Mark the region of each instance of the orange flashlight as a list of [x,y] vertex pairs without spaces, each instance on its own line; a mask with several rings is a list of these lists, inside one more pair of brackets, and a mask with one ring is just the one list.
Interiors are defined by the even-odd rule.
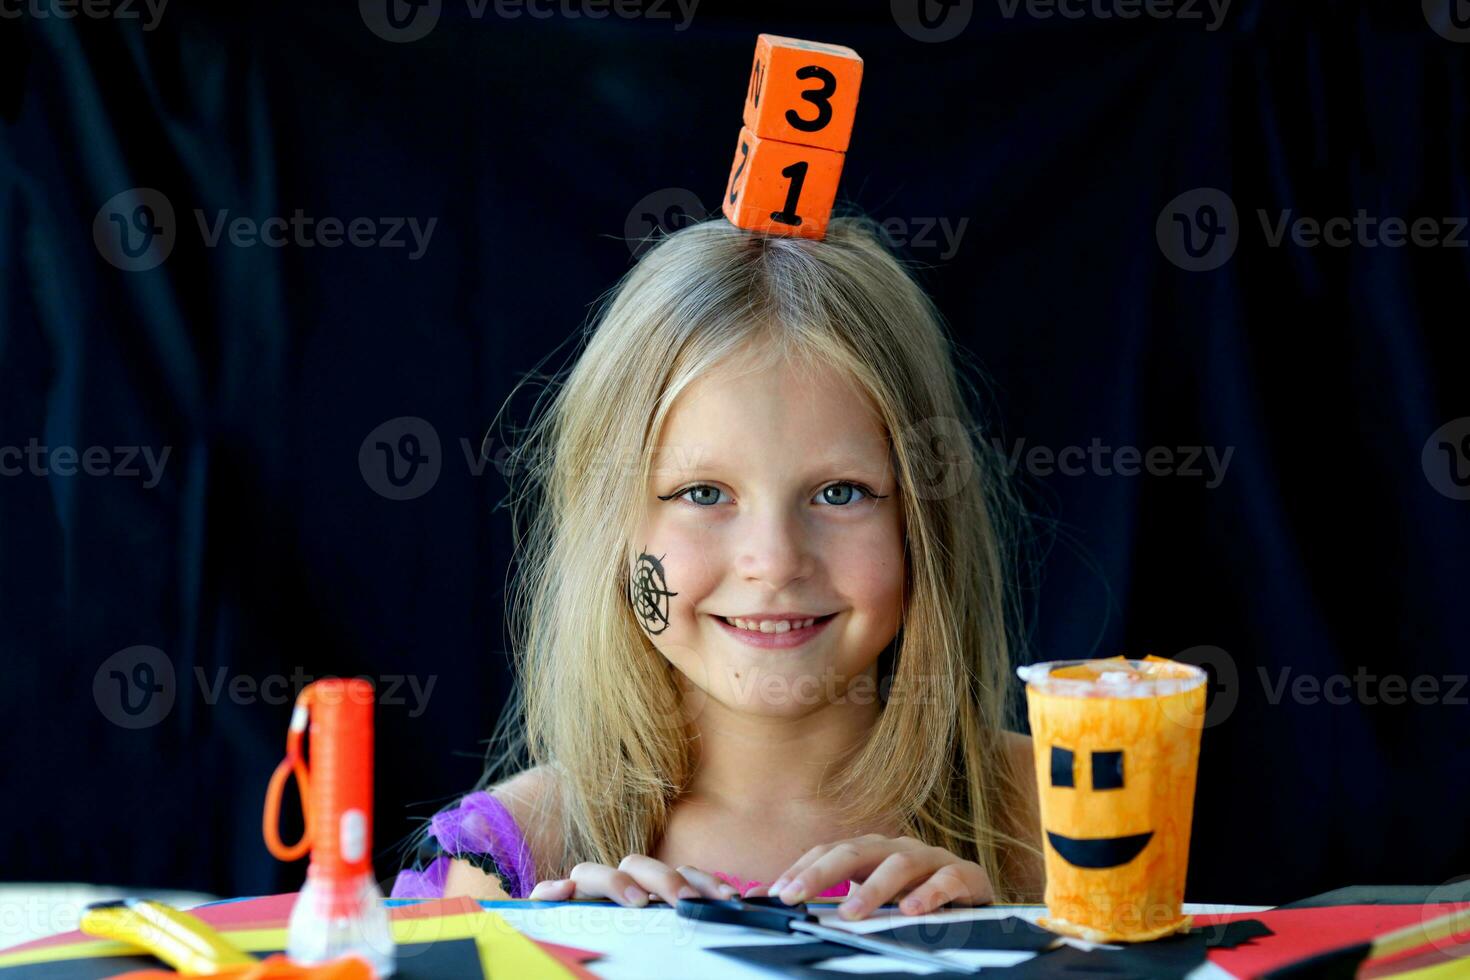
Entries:
[[[353,954],[367,960],[380,978],[394,971],[394,946],[382,894],[372,874],[371,851],[374,689],[363,679],[327,678],[308,685],[297,698],[288,731],[286,756],[272,775],[267,790],[263,820],[264,840],[273,857],[291,862],[311,852],[307,878],[289,919],[287,955],[298,963],[316,964]],[[286,779],[294,773],[298,783],[305,826],[301,839],[289,847],[281,842],[278,830],[279,809]],[[302,742],[309,725],[310,766],[302,757]]]

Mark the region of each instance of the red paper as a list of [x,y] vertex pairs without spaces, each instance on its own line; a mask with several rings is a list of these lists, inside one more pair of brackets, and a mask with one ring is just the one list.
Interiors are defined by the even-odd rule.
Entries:
[[1208,951],[1209,960],[1234,975],[1245,980],[1309,956],[1366,941],[1397,928],[1423,922],[1469,906],[1470,902],[1441,904],[1367,905],[1339,906],[1194,916],[1194,926],[1204,926],[1241,919],[1257,919],[1265,923],[1276,935],[1256,939],[1233,948],[1215,948]]
[[481,911],[479,904],[472,898],[461,896],[453,898],[423,901],[413,904],[394,907],[390,909],[390,919],[401,920],[474,913]]

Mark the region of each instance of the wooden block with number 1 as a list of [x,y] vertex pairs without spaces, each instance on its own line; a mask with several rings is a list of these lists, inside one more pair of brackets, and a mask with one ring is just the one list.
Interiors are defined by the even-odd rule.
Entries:
[[845,156],[842,152],[757,137],[748,127],[743,127],[722,205],[723,214],[736,226],[752,231],[812,238],[824,238],[840,177]]

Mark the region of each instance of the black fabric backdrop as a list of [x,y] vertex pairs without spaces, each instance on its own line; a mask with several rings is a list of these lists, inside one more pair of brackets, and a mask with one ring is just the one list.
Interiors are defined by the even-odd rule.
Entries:
[[[888,224],[994,388],[990,433],[1013,454],[1045,536],[1030,659],[1154,652],[1208,664],[1220,679],[1203,744],[1189,898],[1274,903],[1351,882],[1439,883],[1470,870],[1470,722],[1462,621],[1470,563],[1470,512],[1449,465],[1467,466],[1466,237],[1457,246],[1273,245],[1258,215],[1436,218],[1441,238],[1469,211],[1470,46],[1436,33],[1413,3],[1389,17],[1346,5],[1234,2],[1216,30],[1204,5],[1161,17],[1035,16],[1048,8],[962,2],[949,8],[951,40],[922,42],[912,3],[793,5],[777,12],[704,0],[683,30],[680,8],[647,0],[642,17],[504,16],[450,0],[425,38],[393,43],[374,5],[169,5],[150,31],[147,7],[65,18],[39,0],[0,20],[0,448],[0,654],[3,658],[0,877],[182,886],[240,895],[295,887],[303,870],[270,860],[259,839],[263,784],[283,749],[289,695],[307,676],[360,672],[398,688],[379,711],[377,842],[384,877],[397,868],[392,848],[435,804],[471,786],[509,683],[502,609],[510,542],[497,440],[477,463],[478,443],[514,382],[567,339],[632,258],[629,236],[719,199],[733,154],[749,58],[760,30],[853,45],[867,66],[842,196]],[[220,213],[256,220],[327,217],[435,221],[426,249],[356,246],[207,244]],[[413,499],[394,499],[368,434],[404,416],[433,429],[438,477]],[[1175,213],[1207,230],[1195,188],[1219,188],[1237,208],[1235,253],[1213,270],[1185,270]],[[172,251],[147,270],[104,243],[137,214],[132,188],[156,189],[174,211]],[[1117,447],[1231,450],[1224,477],[1116,474]],[[1076,476],[1025,453],[1092,446],[1110,447]],[[155,486],[140,455],[128,476],[127,446],[169,453]],[[1420,703],[1394,704],[1388,674],[1421,679]],[[87,476],[56,449],[101,447]],[[1290,685],[1303,676],[1348,697],[1335,704]]]

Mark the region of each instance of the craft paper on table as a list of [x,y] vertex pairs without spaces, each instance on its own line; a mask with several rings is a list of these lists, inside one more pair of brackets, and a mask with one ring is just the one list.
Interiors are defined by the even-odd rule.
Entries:
[[[275,895],[217,901],[189,909],[189,914],[219,931],[253,929],[286,928],[291,910],[300,893],[291,892]],[[388,900],[390,920],[471,913],[479,910],[480,906],[472,898],[458,897],[453,899],[423,900]],[[97,942],[96,938],[75,929],[36,939],[0,950],[0,963],[5,963],[12,954],[82,942]]]
[[[864,930],[867,935],[893,936],[941,952],[955,963],[955,969],[922,973],[936,980],[972,976],[968,968],[983,967],[983,975],[1001,980],[1024,980],[1068,976],[1126,980],[1145,976],[1155,980],[1181,980],[1207,960],[1204,933],[1192,932],[1149,943],[1082,950],[1065,944],[1055,935],[1013,918],[949,923],[951,927],[973,924],[979,927],[971,931],[955,929],[936,934],[928,944],[917,938],[916,926],[903,926],[893,930]],[[913,969],[900,961],[873,954],[858,953],[834,942],[818,942],[713,947],[709,950],[739,961],[797,977],[830,978],[841,973],[897,975],[898,971]]]
[[[462,900],[426,903],[453,912],[435,915],[415,910],[394,909],[391,924],[394,941],[400,947],[397,977],[413,980],[442,980],[464,976],[591,976],[576,960],[590,958],[597,954],[562,946],[557,947],[558,955],[513,928],[502,916]],[[82,937],[81,941],[38,947],[33,944],[0,954],[0,980],[64,980],[90,980],[130,970],[157,967],[157,961],[126,944]],[[221,929],[222,934],[238,947],[251,953],[269,953],[284,950],[287,930],[280,924],[265,928]],[[438,969],[450,959],[462,964],[465,949],[478,953],[481,972]],[[456,945],[455,949],[435,951],[435,947]],[[267,902],[262,911],[271,912],[275,907]]]
[[[1249,913],[1249,918],[1258,919],[1271,929],[1274,935],[1266,939],[1211,951],[1210,960],[1237,977],[1255,977],[1315,955],[1367,940],[1384,932],[1422,922],[1459,909],[1470,908],[1470,903],[1328,906],[1277,909]],[[1470,974],[1465,957],[1470,954],[1470,940],[1462,936],[1457,944],[1453,939],[1436,946],[1431,944],[1428,957],[1413,951],[1402,958],[1435,962],[1459,954],[1459,961],[1449,966]],[[1229,921],[1238,918],[1232,915],[1198,916],[1201,925]],[[1363,972],[1365,976],[1382,975],[1370,969]]]

